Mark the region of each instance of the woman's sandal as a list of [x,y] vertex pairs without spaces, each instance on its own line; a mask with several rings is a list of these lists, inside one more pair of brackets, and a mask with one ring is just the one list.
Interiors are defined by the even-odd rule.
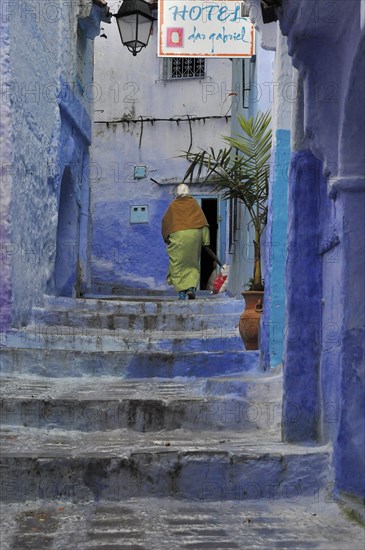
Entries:
[[196,298],[195,292],[195,288],[189,288],[186,292],[189,300],[192,300]]

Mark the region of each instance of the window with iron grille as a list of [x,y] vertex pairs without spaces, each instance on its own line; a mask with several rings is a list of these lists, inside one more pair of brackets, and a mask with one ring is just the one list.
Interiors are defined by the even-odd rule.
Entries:
[[205,58],[191,58],[187,57],[183,58],[171,57],[173,58],[163,58],[163,74],[162,76],[164,80],[186,79],[201,78],[205,78],[206,71]]

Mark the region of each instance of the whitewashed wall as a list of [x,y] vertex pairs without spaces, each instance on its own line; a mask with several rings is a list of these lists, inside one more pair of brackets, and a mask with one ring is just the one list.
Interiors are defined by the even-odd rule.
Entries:
[[[230,133],[231,81],[232,62],[228,60],[207,59],[206,78],[199,79],[166,81],[162,80],[162,59],[157,57],[157,27],[156,23],[148,46],[135,57],[122,45],[116,23],[105,29],[106,38],[98,38],[95,43],[95,88],[100,92],[95,103],[95,119],[92,152],[91,182],[92,186],[93,217],[91,277],[93,282],[120,284],[129,287],[166,288],[165,280],[168,260],[160,230],[162,216],[172,198],[172,192],[176,184],[180,182],[188,164],[186,160],[176,157],[190,147],[190,131],[186,116],[223,116],[223,118],[191,122],[192,140],[192,151],[202,147],[222,147],[221,135]],[[130,205],[147,205],[149,209],[149,224],[130,224]],[[127,118],[135,120],[140,117],[185,119],[180,121],[160,121],[139,123],[117,122]],[[138,180],[134,179],[134,165],[146,165],[148,177]],[[203,190],[195,189],[196,194],[201,194]],[[151,182],[151,177],[162,185]]]

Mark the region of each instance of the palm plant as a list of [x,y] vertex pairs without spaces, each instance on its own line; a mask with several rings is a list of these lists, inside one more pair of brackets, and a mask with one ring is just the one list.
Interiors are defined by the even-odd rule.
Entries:
[[210,183],[216,191],[223,191],[223,198],[237,198],[244,203],[250,215],[255,232],[254,245],[254,268],[250,288],[254,290],[263,290],[263,283],[261,265],[261,238],[267,222],[268,204],[267,206],[269,173],[269,161],[271,149],[271,137],[272,133],[270,128],[271,118],[270,112],[264,113],[258,112],[256,116],[248,119],[241,115],[237,117],[242,132],[223,137],[224,141],[230,146],[216,151],[212,148],[202,149],[198,153],[185,152],[184,155],[191,163],[184,176],[184,181],[197,182],[203,185]]

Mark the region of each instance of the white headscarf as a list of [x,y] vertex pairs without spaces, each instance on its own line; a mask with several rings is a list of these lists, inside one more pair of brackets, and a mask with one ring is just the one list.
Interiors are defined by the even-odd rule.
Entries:
[[190,190],[187,184],[182,183],[178,185],[176,191],[176,196],[186,196],[190,195]]

